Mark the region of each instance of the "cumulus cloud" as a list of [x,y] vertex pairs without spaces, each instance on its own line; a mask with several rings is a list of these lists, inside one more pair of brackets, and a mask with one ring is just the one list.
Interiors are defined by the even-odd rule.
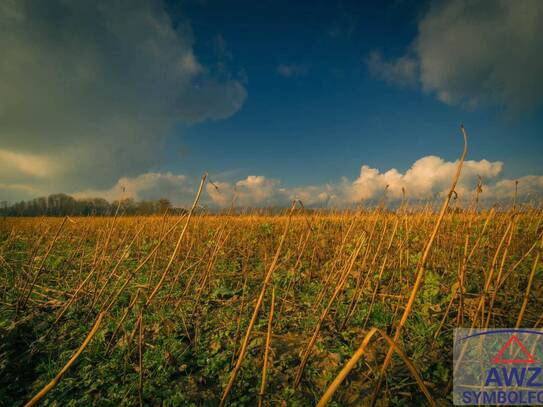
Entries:
[[264,176],[257,176],[251,175],[246,178],[238,181],[234,183],[220,182],[214,185],[208,184],[207,191],[212,202],[220,206],[226,206],[231,205],[235,196],[235,204],[239,206],[250,207],[284,205],[289,199],[287,190],[282,187],[279,180],[269,179]]
[[21,191],[19,175],[26,174],[25,186],[50,192],[59,191],[71,192],[85,188],[103,189],[123,176],[134,177],[157,164],[162,143],[176,125],[226,118],[237,112],[246,98],[246,90],[241,82],[227,73],[225,67],[215,75],[212,69],[201,64],[193,50],[193,38],[188,20],[173,23],[161,2],[142,0],[134,2],[111,2],[100,0],[91,2],[7,0],[0,5],[0,147],[0,170],[10,167],[9,171],[0,171],[0,183],[6,186],[6,197],[13,199],[26,196],[12,191]]
[[[436,156],[427,156],[418,160],[403,174],[394,168],[385,172],[363,165],[359,177],[351,183],[342,185],[347,203],[377,198],[387,187],[387,195],[393,199],[401,199],[403,187],[408,197],[416,199],[427,199],[443,193],[450,188],[450,184],[456,172],[458,162],[448,162]],[[503,167],[503,163],[484,160],[479,161],[467,160],[464,164],[459,182],[455,191],[460,195],[470,194],[477,184],[478,177],[488,180],[493,180],[499,175]]]
[[338,199],[338,191],[336,186],[329,184],[318,186],[305,186],[288,189],[288,195],[291,201],[295,199],[301,200],[304,205],[308,207],[326,207],[330,203]]
[[306,65],[302,65],[292,64],[289,65],[285,64],[281,64],[277,66],[277,73],[282,76],[285,77],[291,77],[298,76],[302,75],[306,73],[308,69]]
[[[230,181],[216,180],[207,183],[201,202],[212,207],[229,207],[233,201],[236,207],[254,207],[287,206],[293,199],[299,199],[308,207],[346,207],[378,200],[382,198],[385,192],[389,202],[398,202],[405,195],[410,201],[421,201],[443,196],[448,192],[452,179],[455,175],[458,162],[447,161],[437,156],[425,156],[416,161],[404,173],[393,168],[384,171],[362,164],[359,175],[353,179],[345,177],[336,182],[322,185],[305,185],[287,188],[277,179],[271,179],[261,175],[251,175],[239,180]],[[503,162],[483,160],[465,160],[460,179],[455,190],[462,201],[467,203],[474,195],[478,181],[482,180],[483,190],[480,198],[489,203],[511,199],[515,192],[515,184],[518,180],[518,196],[522,201],[532,198],[539,199],[543,197],[543,176],[525,176],[518,179],[506,179],[502,177]],[[79,198],[100,196],[112,200],[123,198],[148,199],[168,198],[177,205],[189,205],[192,201],[200,180],[169,173],[145,173],[135,177],[122,177],[112,188],[101,190],[87,190],[74,195]]]
[[436,95],[441,102],[470,109],[485,105],[501,106],[513,113],[523,110],[532,110],[541,105],[543,98],[543,83],[540,79],[543,66],[543,2],[536,0],[510,1],[506,0],[449,0],[434,3],[418,24],[418,34],[410,48],[409,55],[395,60],[384,62],[374,55],[368,57],[368,67],[382,79],[391,84],[404,84],[407,72],[417,71],[423,91]]
[[492,200],[501,199],[512,199],[514,196],[516,188],[518,195],[521,199],[541,198],[543,191],[543,176],[535,176],[531,175],[522,177],[516,180],[507,179],[501,180],[493,184],[484,187],[481,196],[484,199]]
[[[456,171],[458,162],[449,162],[435,156],[426,156],[416,161],[404,174],[394,168],[383,172],[365,165],[361,167],[360,175],[352,181],[345,178],[336,183],[319,186],[305,186],[293,188],[281,188],[279,180],[269,180],[262,176],[257,177],[253,176],[235,183],[246,188],[239,193],[241,206],[256,206],[276,204],[280,203],[286,205],[291,199],[300,199],[308,206],[346,206],[378,199],[383,196],[386,188],[388,198],[393,201],[401,199],[404,191],[409,199],[414,200],[430,199],[447,193]],[[460,179],[455,190],[462,199],[470,199],[475,190],[478,180],[482,179],[484,185],[482,198],[490,201],[511,198],[515,193],[515,180],[499,179],[503,166],[503,162],[483,160],[478,161],[470,160],[465,161]],[[526,198],[531,197],[541,197],[543,193],[543,176],[527,176],[519,179],[519,196]],[[211,200],[220,206],[230,201],[221,199],[225,195],[216,191],[210,194]],[[229,183],[221,186],[229,194],[233,193]]]

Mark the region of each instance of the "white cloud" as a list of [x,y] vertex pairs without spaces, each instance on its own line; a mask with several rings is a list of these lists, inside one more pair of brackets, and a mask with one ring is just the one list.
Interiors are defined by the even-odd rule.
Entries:
[[269,179],[263,176],[248,176],[246,179],[238,181],[235,185],[235,190],[242,202],[250,202],[254,203],[265,202],[284,193],[284,189],[280,187],[280,181]]
[[435,95],[442,102],[471,109],[484,105],[502,106],[514,113],[523,110],[533,110],[543,102],[543,83],[540,79],[543,64],[543,2],[536,0],[511,1],[507,0],[449,0],[434,3],[418,24],[418,36],[411,46],[409,55],[392,61],[384,62],[371,54],[368,61],[370,70],[376,71],[381,79],[394,84],[403,84],[408,72],[415,68],[413,62],[420,72],[419,79],[424,91]]
[[281,64],[277,66],[277,73],[282,76],[287,77],[291,77],[298,76],[302,75],[306,73],[308,69],[306,65],[302,65],[292,64],[289,65],[285,64]]
[[209,183],[209,181],[206,185],[206,191],[209,197],[213,203],[220,207],[226,207],[232,204],[233,190],[231,184],[226,182],[217,182]]
[[[394,168],[382,173],[378,169],[362,166],[360,176],[350,184],[344,184],[343,189],[347,202],[354,202],[377,198],[382,193],[388,185],[387,196],[394,199],[401,199],[403,187],[408,197],[418,199],[427,199],[447,191],[456,172],[457,162],[447,162],[437,156],[427,156],[418,160],[403,174]],[[464,164],[459,182],[456,188],[456,192],[461,195],[468,194],[476,187],[478,176],[486,180],[492,180],[499,175],[504,163],[484,160],[479,161],[467,160]]]
[[291,201],[295,199],[301,200],[304,205],[308,207],[314,207],[312,206],[320,207],[327,206],[327,204],[334,201],[337,197],[336,193],[337,193],[335,186],[327,184],[322,186],[306,186],[289,189],[289,197]]
[[244,179],[238,181],[233,184],[225,182],[221,182],[215,183],[215,186],[208,184],[207,191],[212,202],[222,207],[231,205],[233,199],[235,196],[235,205],[245,207],[253,207],[283,205],[289,201],[288,191],[282,187],[279,180],[269,179],[263,176],[257,176],[251,175]]
[[[288,206],[292,200],[299,199],[308,207],[346,207],[362,203],[381,199],[386,189],[389,202],[399,201],[405,192],[407,198],[412,201],[427,200],[442,196],[448,192],[459,162],[450,162],[436,156],[426,156],[414,162],[410,168],[403,173],[394,168],[384,171],[362,164],[360,175],[353,180],[344,177],[335,183],[287,188],[282,185],[280,180],[254,175],[235,181],[217,181],[213,176],[213,182],[208,182],[201,203],[215,207],[230,207],[235,196],[235,206],[243,207]],[[466,160],[456,189],[459,198],[465,203],[472,199],[479,179],[484,183],[481,199],[489,203],[511,199],[515,192],[515,182],[518,181],[518,195],[521,200],[543,198],[543,176],[524,176],[517,180],[501,178],[504,163],[497,161],[482,160]],[[138,199],[157,199],[161,197],[168,198],[177,205],[189,205],[192,201],[198,185],[198,180],[170,173],[145,173],[133,178],[125,177],[119,180],[112,188],[104,190],[93,190],[77,193],[76,197],[90,197],[101,196],[111,200],[127,197]]]
[[543,192],[543,176],[535,176],[534,175],[521,177],[516,180],[507,179],[501,180],[493,184],[483,187],[483,191],[481,195],[482,199],[493,200],[500,199],[500,200],[513,198],[516,190],[516,182],[518,182],[518,197],[525,200],[532,199],[541,199]]
[[[135,177],[158,163],[163,142],[177,124],[187,124],[230,117],[240,109],[246,97],[246,90],[240,81],[230,75],[223,64],[220,74],[212,67],[202,65],[193,51],[193,38],[188,20],[176,21],[175,27],[160,1],[144,0],[133,2],[111,2],[103,0],[83,2],[29,0],[23,1],[3,1],[0,9],[0,152],[12,170],[0,172],[0,183],[7,185],[21,183],[14,172],[29,175],[24,183],[47,192],[71,192],[83,189],[104,189],[122,176]],[[6,198],[15,199],[22,195],[7,193]]]
[[164,173],[157,173],[152,172],[139,175],[135,177],[121,177],[112,188],[103,190],[88,190],[75,193],[73,197],[80,198],[102,197],[111,201],[120,199],[131,198],[138,200],[155,200],[161,198],[167,198],[177,204],[185,205],[191,202],[194,192],[194,186],[185,175],[175,175],[170,172]]

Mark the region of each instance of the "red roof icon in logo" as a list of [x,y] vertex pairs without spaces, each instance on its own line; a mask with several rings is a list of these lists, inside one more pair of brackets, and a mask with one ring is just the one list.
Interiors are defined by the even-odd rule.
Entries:
[[[534,356],[529,352],[516,335],[512,335],[509,339],[492,360],[492,362],[497,363],[514,363],[531,364],[536,362]],[[517,344],[518,348],[514,359],[503,359],[504,354],[513,344]],[[519,351],[524,354],[525,358],[518,358],[519,354]],[[514,348],[510,349],[513,350]]]

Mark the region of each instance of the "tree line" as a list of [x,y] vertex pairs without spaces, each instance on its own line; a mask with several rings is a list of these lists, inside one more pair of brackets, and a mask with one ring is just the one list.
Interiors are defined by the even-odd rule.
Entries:
[[169,200],[165,198],[154,200],[146,200],[136,201],[131,198],[110,202],[102,198],[94,198],[78,199],[66,194],[59,193],[50,195],[46,197],[35,198],[27,201],[21,201],[10,205],[7,201],[0,202],[0,216],[105,216],[114,215],[117,211],[121,215],[142,215],[163,214],[167,209],[169,213],[184,213],[186,209],[180,208],[175,208]]

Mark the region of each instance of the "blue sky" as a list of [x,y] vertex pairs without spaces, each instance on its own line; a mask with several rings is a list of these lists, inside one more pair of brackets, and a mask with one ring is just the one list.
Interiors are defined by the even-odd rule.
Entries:
[[[390,58],[404,54],[416,36],[418,19],[428,6],[427,2],[391,1],[371,5],[364,2],[304,2],[294,5],[289,2],[240,2],[234,8],[229,4],[194,4],[186,9],[196,37],[195,48],[198,55],[212,63],[215,57],[213,43],[216,36],[222,35],[232,55],[232,71],[242,70],[247,77],[246,86],[248,96],[241,110],[226,120],[206,122],[180,131],[172,142],[184,155],[170,154],[171,163],[161,167],[197,175],[204,167],[214,174],[236,170],[242,175],[255,173],[282,179],[286,185],[332,182],[340,177],[356,175],[362,163],[382,169],[395,168],[406,171],[417,158],[433,154],[449,160],[456,159],[462,146],[458,125],[463,122],[471,135],[469,158],[504,161],[506,175],[516,177],[528,174],[543,174],[540,154],[543,150],[543,116],[538,111],[510,118],[498,105],[469,110],[448,105],[417,89],[398,89],[375,78],[369,73],[366,60],[369,53],[377,49]],[[305,71],[292,77],[278,75],[277,68],[280,64],[302,66]]]
[[[542,185],[543,117],[541,110],[543,91],[539,73],[543,67],[542,8],[541,2],[431,1],[347,2],[322,1],[292,2],[140,1],[130,11],[104,1],[93,5],[55,0],[47,9],[32,1],[0,11],[4,34],[0,44],[8,56],[0,65],[4,73],[0,88],[0,156],[4,162],[0,191],[9,201],[62,191],[81,196],[100,195],[114,199],[122,188],[138,200],[166,196],[181,204],[190,198],[196,180],[206,170],[222,188],[221,197],[209,195],[210,203],[226,202],[237,190],[247,205],[277,204],[299,195],[319,206],[333,197],[346,204],[372,197],[387,184],[395,194],[405,184],[419,199],[443,190],[449,169],[463,147],[458,125],[464,123],[470,136],[468,159],[474,160],[462,185],[467,195],[479,175],[488,180],[490,198],[502,198],[513,180],[522,179],[526,194],[538,193]],[[433,179],[428,186],[410,173],[418,159],[436,155],[442,161],[418,165],[417,177]],[[376,171],[361,176],[363,164]],[[20,56],[33,54],[35,65]],[[392,168],[401,176],[383,175]]]

